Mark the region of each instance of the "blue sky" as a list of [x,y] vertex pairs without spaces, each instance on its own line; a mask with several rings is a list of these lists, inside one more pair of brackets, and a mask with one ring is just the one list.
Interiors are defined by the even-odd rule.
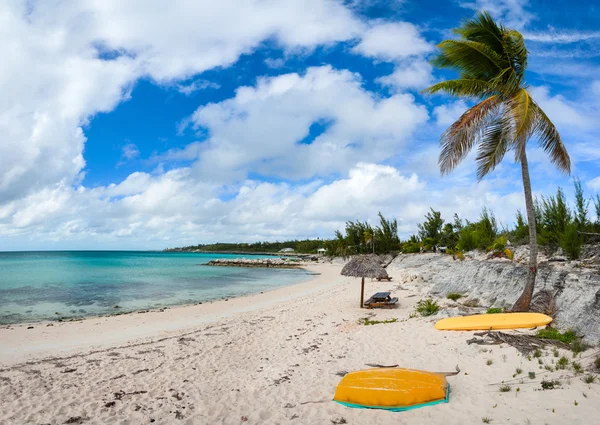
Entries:
[[[598,136],[600,83],[600,8],[593,2],[490,0],[461,1],[293,0],[180,1],[172,4],[156,1],[107,1],[96,3],[57,0],[44,2],[11,1],[0,6],[2,23],[0,50],[6,60],[0,75],[4,95],[0,108],[0,249],[154,249],[203,242],[273,240],[308,237],[328,237],[348,219],[375,220],[378,211],[399,220],[402,236],[408,237],[431,205],[449,219],[455,211],[469,220],[476,218],[483,206],[491,207],[502,222],[509,225],[523,202],[519,168],[509,155],[493,174],[477,184],[472,156],[451,175],[440,177],[437,165],[439,135],[470,105],[462,99],[421,95],[421,89],[453,74],[433,70],[428,63],[437,43],[451,36],[451,29],[484,8],[505,24],[524,33],[530,53],[527,81],[534,97],[556,124],[571,155],[574,175],[580,178],[589,197],[600,189]],[[535,194],[553,193],[558,185],[572,193],[572,177],[559,175],[533,141],[529,153]]]

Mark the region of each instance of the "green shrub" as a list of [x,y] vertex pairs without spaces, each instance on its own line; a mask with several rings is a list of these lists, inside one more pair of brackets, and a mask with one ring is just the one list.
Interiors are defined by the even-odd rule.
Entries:
[[465,295],[463,295],[459,293],[448,293],[447,296],[447,298],[453,301],[456,301],[464,296]]
[[503,309],[499,308],[488,308],[486,312],[488,314],[495,314],[502,313],[503,311]]
[[560,237],[559,241],[560,245],[564,252],[570,260],[574,260],[579,258],[581,253],[582,239],[579,233],[578,233],[576,224],[570,223],[566,228],[564,233]]
[[590,348],[592,347],[588,344],[579,338],[578,338],[570,344],[570,347],[574,355],[574,356],[585,351]]
[[405,253],[419,253],[420,251],[420,244],[415,242],[409,241],[405,243],[404,243],[402,248],[402,252]]
[[501,392],[508,392],[512,389],[511,388],[509,385],[505,384],[503,385],[499,388],[500,393]]
[[568,358],[567,358],[563,356],[557,361],[556,365],[556,369],[559,370],[559,369],[564,370],[568,366],[569,362]]
[[560,385],[560,381],[554,380],[546,381],[548,380],[543,380],[541,383],[541,385],[542,389],[547,390],[555,389],[559,387]]
[[584,383],[590,384],[594,382],[596,378],[594,375],[588,374],[590,375],[585,375],[582,379]]
[[600,371],[600,356],[597,356],[594,361],[594,366],[596,370]]
[[505,236],[501,236],[497,238],[496,238],[493,243],[491,247],[489,247],[489,250],[497,252],[502,252],[506,249],[507,239]]
[[435,315],[439,310],[439,306],[436,302],[431,299],[427,299],[425,300],[420,300],[416,306],[415,311],[423,316],[428,316]]
[[[574,330],[568,330],[562,333],[558,330],[554,328],[547,328],[545,329],[541,329],[537,331],[537,337],[543,339],[548,339],[560,341],[569,344],[573,342],[578,338]],[[554,356],[557,357],[557,355]]]
[[528,375],[530,379],[535,379],[536,377],[536,373],[534,372],[529,372]]

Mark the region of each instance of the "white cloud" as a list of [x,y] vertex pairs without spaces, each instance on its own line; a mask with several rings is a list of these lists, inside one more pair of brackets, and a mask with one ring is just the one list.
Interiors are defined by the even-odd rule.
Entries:
[[[41,2],[4,2],[0,8],[0,55],[4,58],[0,73],[0,133],[3,139],[0,145],[0,203],[64,182],[73,183],[81,179],[85,163],[83,156],[85,137],[82,128],[95,113],[111,111],[120,101],[128,98],[131,87],[138,78],[147,76],[167,86],[214,67],[231,65],[241,54],[250,52],[268,38],[288,50],[311,49],[318,45],[351,39],[360,35],[365,25],[338,1],[304,0],[223,1],[217,2],[188,0],[168,3],[161,1],[126,1],[110,0],[83,2],[66,0]],[[185,93],[199,87],[181,87]]]
[[433,80],[432,73],[432,68],[430,64],[423,59],[415,59],[397,63],[392,74],[378,78],[377,82],[385,86],[389,86],[398,90],[407,89],[422,89],[431,85]]
[[380,22],[372,25],[364,34],[360,43],[353,47],[352,52],[386,62],[393,62],[395,65],[393,74],[377,78],[377,82],[384,86],[388,86],[398,92],[408,89],[423,89],[432,83],[432,67],[425,59],[426,55],[433,51],[433,46],[424,39],[416,26],[407,22],[384,23]]
[[600,31],[589,31],[567,30],[557,30],[551,27],[549,31],[526,32],[522,35],[529,41],[542,43],[561,44],[569,44],[584,41],[592,41],[600,38]]
[[[417,127],[428,120],[426,108],[417,105],[412,95],[400,94],[380,99],[362,88],[360,77],[347,71],[337,71],[328,66],[307,69],[305,76],[293,73],[270,78],[261,78],[255,87],[240,87],[234,98],[199,108],[192,116],[193,126],[207,130],[210,137],[196,148],[200,150],[196,169],[205,178],[243,177],[250,171],[265,175],[293,179],[344,172],[359,161],[380,161],[399,151]],[[300,143],[309,133],[311,125],[326,122],[326,129],[309,144]],[[170,152],[171,157],[182,153]]]
[[432,51],[433,47],[427,41],[423,39],[417,28],[413,24],[406,22],[395,22],[393,23],[377,23],[370,28],[363,34],[362,39],[352,50],[353,52],[367,57],[371,57],[390,62],[408,57],[422,55]]
[[575,127],[581,129],[589,129],[593,124],[585,115],[580,112],[576,106],[561,95],[550,95],[550,89],[546,86],[531,87],[532,96],[552,121],[558,126],[562,126]]
[[127,143],[127,144],[123,146],[122,151],[121,158],[124,160],[132,160],[137,158],[140,154],[140,152],[138,148],[135,144],[131,143]]
[[446,104],[440,105],[434,108],[433,113],[435,117],[437,124],[441,126],[449,126],[453,124],[463,113],[467,111],[468,107],[464,100],[459,100]]
[[177,85],[177,90],[184,95],[188,96],[198,91],[208,89],[219,89],[221,86],[217,83],[206,80],[196,80],[189,84],[183,84]]
[[587,186],[597,191],[600,191],[600,176],[598,177],[596,177],[590,180],[586,183]]
[[525,10],[525,8],[528,4],[528,0],[476,0],[472,2],[461,2],[460,5],[465,8],[476,10],[486,10],[497,19],[500,19],[504,25],[513,28],[520,29],[524,27],[533,20],[537,19],[535,15]]

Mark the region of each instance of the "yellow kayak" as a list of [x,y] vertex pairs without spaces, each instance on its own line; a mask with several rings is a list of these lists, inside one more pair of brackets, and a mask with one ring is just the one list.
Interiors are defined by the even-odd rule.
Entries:
[[335,392],[334,401],[350,407],[383,409],[394,411],[401,411],[449,401],[449,387],[444,374],[433,373],[424,371],[398,368],[378,368],[348,373],[341,381]]
[[482,330],[489,330],[529,328],[548,325],[553,319],[546,315],[538,313],[500,313],[498,314],[486,314],[456,317],[439,320],[434,327],[439,330],[455,330],[459,331]]

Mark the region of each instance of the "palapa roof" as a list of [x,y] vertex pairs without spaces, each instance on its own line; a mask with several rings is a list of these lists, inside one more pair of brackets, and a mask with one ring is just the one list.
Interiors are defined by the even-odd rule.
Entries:
[[380,265],[375,256],[369,255],[356,255],[342,268],[341,274],[345,276],[375,278],[382,278],[387,277],[387,271]]

